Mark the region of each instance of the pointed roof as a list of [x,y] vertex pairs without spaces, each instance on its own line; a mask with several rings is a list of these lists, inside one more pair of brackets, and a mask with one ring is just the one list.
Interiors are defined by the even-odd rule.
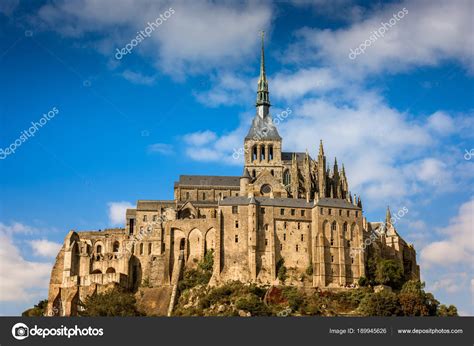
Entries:
[[278,132],[278,131],[272,120],[270,116],[267,116],[263,118],[257,115],[253,118],[252,124],[246,137],[244,138],[247,140],[264,140],[268,139],[273,140],[280,140],[282,139]]
[[385,223],[388,224],[386,225],[391,224],[391,214],[389,206],[387,206],[386,216]]
[[319,156],[324,156],[324,152],[323,143],[322,139],[320,139],[319,154]]
[[266,76],[265,68],[264,45],[264,31],[262,31],[261,36],[262,43],[261,44],[261,57],[260,70],[260,74],[258,82],[257,99],[256,106],[265,105],[269,107],[270,106],[269,93],[268,84]]
[[244,168],[244,169],[243,173],[242,178],[248,178],[250,179],[251,177],[247,168]]

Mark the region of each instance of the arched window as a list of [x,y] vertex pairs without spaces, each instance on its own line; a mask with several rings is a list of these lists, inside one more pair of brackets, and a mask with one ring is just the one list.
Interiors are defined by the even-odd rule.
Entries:
[[273,145],[269,145],[268,148],[269,153],[268,156],[269,156],[268,158],[269,160],[273,160]]
[[110,267],[106,270],[106,273],[115,273],[116,272],[114,268]]
[[118,241],[115,241],[113,244],[113,252],[119,252],[119,246],[120,246]]
[[255,144],[252,149],[252,161],[256,161],[257,159],[257,147]]
[[265,159],[265,146],[261,146],[263,147],[260,147],[260,161],[264,161]]
[[92,271],[91,274],[102,274],[101,270],[100,269],[96,269]]
[[331,227],[332,231],[335,231],[336,229],[336,222],[335,221],[333,222]]
[[287,186],[291,184],[291,177],[290,172],[288,169],[284,171],[283,178],[283,183],[286,187]]
[[148,254],[150,255],[152,251],[152,243],[149,243],[148,246]]
[[140,255],[143,255],[144,250],[144,246],[143,243],[140,243]]
[[346,236],[347,230],[347,225],[346,221],[343,225],[343,235]]
[[97,245],[96,249],[96,253],[99,254],[103,253],[102,252],[102,246],[101,245]]
[[270,172],[273,177],[274,175],[274,170],[272,169],[271,168]]

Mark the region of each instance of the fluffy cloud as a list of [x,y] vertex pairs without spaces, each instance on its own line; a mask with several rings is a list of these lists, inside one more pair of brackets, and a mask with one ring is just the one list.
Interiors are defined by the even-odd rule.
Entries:
[[186,143],[190,145],[199,146],[201,146],[209,143],[213,141],[217,138],[217,136],[214,132],[207,130],[205,131],[192,133],[184,136],[183,138]]
[[126,211],[126,210],[130,208],[134,208],[134,207],[131,203],[124,201],[120,201],[122,202],[109,202],[108,205],[108,212],[109,222],[111,226],[123,225],[125,219]]
[[129,70],[125,70],[125,71],[121,73],[121,76],[127,80],[135,84],[143,85],[147,85],[149,86],[154,84],[157,77],[153,76],[147,76],[140,73]]
[[47,240],[48,239],[36,239],[38,240],[33,240],[29,241],[29,243],[33,250],[33,253],[38,256],[45,257],[55,258],[59,251],[62,246],[62,244]]
[[[465,65],[470,71],[474,71],[474,60],[471,48],[474,44],[474,38],[471,34],[472,28],[472,2],[468,0],[454,2],[438,1],[427,2],[423,1],[414,1],[390,4],[368,15],[365,20],[356,22],[345,28],[333,30],[304,28],[299,31],[298,36],[302,41],[297,43],[289,49],[286,55],[288,60],[306,60],[308,56],[317,57],[322,63],[337,67],[345,76],[360,77],[368,73],[376,73],[382,71],[398,71],[417,66],[434,66],[449,59],[454,59]],[[408,13],[394,25],[388,29],[384,36],[379,38],[368,47],[364,54],[360,54],[353,61],[349,57],[350,49],[354,49],[367,40],[373,31],[377,30],[403,8],[407,9]]]
[[474,196],[471,200],[465,203],[459,208],[458,215],[452,219],[447,227],[440,230],[439,233],[443,236],[442,240],[433,242],[423,248],[421,252],[422,263],[427,265],[448,266],[456,264],[467,264],[472,265],[474,262],[474,237],[473,233],[474,217]]
[[52,264],[26,260],[21,254],[19,248],[13,243],[13,237],[19,235],[25,230],[30,230],[34,228],[20,223],[16,223],[9,226],[1,224],[0,231],[0,302],[28,302],[32,303],[46,295]]
[[159,69],[175,78],[183,78],[187,73],[194,74],[218,68],[237,64],[256,51],[259,42],[258,31],[269,26],[272,14],[271,4],[248,2],[228,3],[176,1],[155,1],[149,0],[141,1],[139,6],[132,0],[107,0],[101,1],[81,0],[76,2],[58,1],[42,6],[36,18],[38,24],[50,30],[54,30],[67,37],[84,37],[91,32],[99,40],[91,43],[104,54],[112,57],[116,48],[121,48],[137,35],[137,31],[145,29],[147,23],[154,20],[171,7],[175,10],[174,14],[136,47],[132,54],[142,54],[150,58]]

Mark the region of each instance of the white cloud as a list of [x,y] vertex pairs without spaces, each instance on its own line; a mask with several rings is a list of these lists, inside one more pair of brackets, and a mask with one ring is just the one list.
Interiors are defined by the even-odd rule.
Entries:
[[195,91],[194,93],[198,101],[209,107],[217,107],[221,105],[230,106],[248,101],[254,94],[252,91],[255,87],[257,83],[254,79],[244,76],[228,72],[224,72],[212,78],[211,79],[213,86],[209,90],[203,91]]
[[[474,62],[472,50],[474,39],[472,33],[472,20],[473,2],[468,0],[454,2],[438,1],[407,1],[388,5],[367,15],[363,21],[356,22],[348,27],[334,30],[304,28],[299,31],[298,37],[303,39],[302,43],[297,43],[288,50],[287,60],[306,60],[310,57],[316,57],[323,63],[337,67],[344,76],[360,77],[370,73],[377,73],[383,71],[400,71],[417,66],[433,66],[453,58],[465,65],[469,70],[474,71]],[[367,48],[364,54],[359,55],[354,61],[349,59],[350,49],[354,49],[367,40],[373,31],[381,27],[382,22],[389,22],[391,16],[404,8],[409,12],[395,25],[388,29],[384,37],[380,37]]]
[[62,244],[47,240],[48,239],[36,239],[38,240],[33,240],[29,241],[29,243],[33,250],[33,253],[38,256],[45,257],[52,257],[52,258],[56,257],[59,251],[62,246]]
[[20,230],[31,229],[31,227],[18,223],[11,226],[6,226],[2,224],[0,231],[0,301],[5,302],[30,302],[31,304],[37,300],[46,296],[52,265],[51,263],[46,263],[30,261],[23,258],[18,247],[14,245],[12,237],[21,233],[10,232],[13,229]]
[[468,285],[469,278],[467,272],[461,272],[459,273],[455,272],[453,273],[447,273],[441,276],[430,285],[430,289],[434,291],[434,292],[442,290],[446,292],[451,294],[460,292],[464,290]]
[[127,80],[135,84],[143,85],[147,85],[149,86],[154,84],[157,77],[153,76],[147,76],[140,73],[129,70],[125,70],[125,71],[121,73],[121,76]]
[[449,135],[455,131],[455,125],[453,119],[448,115],[445,112],[439,111],[432,114],[428,119],[428,125],[432,130],[441,135]]
[[217,136],[216,133],[213,132],[209,130],[198,132],[188,134],[184,136],[183,137],[184,141],[189,145],[200,146],[204,145],[216,140]]
[[148,148],[148,152],[153,153],[159,153],[165,155],[170,155],[174,153],[173,146],[169,144],[161,143],[154,143],[156,144],[149,145]]
[[421,251],[421,255],[422,263],[427,265],[448,266],[456,264],[466,264],[471,266],[474,262],[474,196],[471,200],[465,203],[459,208],[458,215],[452,219],[447,227],[441,229],[439,233],[443,236],[442,240],[435,241],[424,247]]
[[0,221],[0,234],[4,234],[10,236],[14,234],[28,234],[37,233],[38,231],[36,228],[23,224],[19,222],[13,222],[9,225],[4,224]]
[[122,202],[109,202],[108,205],[108,212],[109,222],[112,226],[123,225],[125,220],[126,210],[130,208],[134,208],[134,207],[131,203],[124,201],[120,201]]
[[159,1],[145,0],[140,2],[140,6],[129,0],[82,0],[74,2],[62,1],[44,5],[38,12],[38,19],[43,26],[68,37],[86,37],[85,33],[94,33],[99,39],[93,43],[98,50],[112,58],[116,48],[121,48],[137,35],[136,32],[145,28],[148,22],[154,20],[171,7],[175,10],[174,14],[133,50],[132,54],[141,54],[151,58],[155,66],[174,78],[182,78],[187,74],[196,74],[222,67],[235,65],[256,53],[259,42],[258,31],[269,27],[272,14],[272,6],[268,3],[243,2],[221,3],[198,1],[194,2],[184,1]]

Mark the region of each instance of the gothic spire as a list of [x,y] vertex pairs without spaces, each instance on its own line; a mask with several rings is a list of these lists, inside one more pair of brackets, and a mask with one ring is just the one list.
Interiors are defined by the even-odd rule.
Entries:
[[391,214],[389,206],[387,206],[386,217],[385,224],[387,225],[391,224]]
[[257,99],[256,106],[258,111],[258,115],[264,119],[268,114],[268,110],[270,106],[268,84],[266,76],[265,68],[264,45],[264,33],[262,30],[261,37],[262,42],[261,45],[261,55],[260,74],[258,82]]
[[322,139],[320,139],[319,154],[319,156],[324,156],[324,152]]

